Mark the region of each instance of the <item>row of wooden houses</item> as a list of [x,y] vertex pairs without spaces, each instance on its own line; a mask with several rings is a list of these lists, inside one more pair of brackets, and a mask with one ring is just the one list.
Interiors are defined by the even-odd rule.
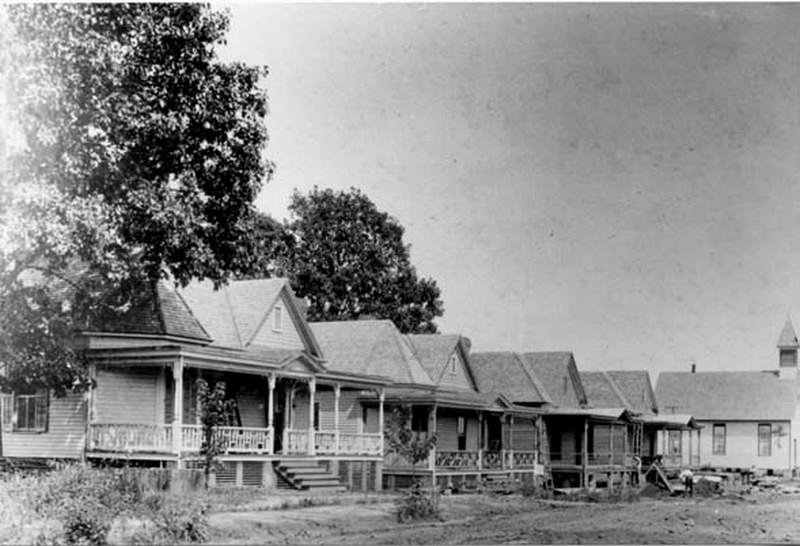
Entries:
[[[512,479],[565,487],[623,484],[639,479],[641,470],[657,459],[674,468],[702,465],[704,444],[718,442],[716,426],[698,423],[689,404],[678,404],[668,412],[662,411],[676,380],[671,376],[654,391],[647,371],[579,372],[572,352],[471,352],[470,341],[462,335],[402,335],[389,320],[310,323],[285,279],[235,281],[216,291],[210,283],[196,283],[178,291],[162,281],[142,304],[124,316],[83,333],[81,341],[88,353],[97,387],[86,393],[57,398],[46,392],[2,394],[3,456],[13,458],[76,459],[181,468],[198,465],[202,431],[198,421],[196,380],[225,381],[229,397],[236,401],[231,426],[220,429],[226,441],[224,468],[214,475],[218,485],[333,487],[370,490],[406,486],[414,476],[456,488],[491,479]],[[383,434],[389,413],[398,404],[411,407],[411,427],[421,435],[437,435],[438,440],[427,461],[414,465],[387,449]],[[730,428],[728,446],[736,433]]]

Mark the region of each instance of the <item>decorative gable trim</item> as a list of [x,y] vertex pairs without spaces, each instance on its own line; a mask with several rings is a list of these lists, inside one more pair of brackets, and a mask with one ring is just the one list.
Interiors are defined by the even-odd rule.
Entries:
[[269,305],[250,338],[246,341],[245,346],[250,345],[262,329],[266,327],[272,330],[273,324],[266,324],[272,314],[272,312],[277,305],[281,306],[283,313],[283,330],[286,331],[286,315],[288,315],[303,343],[307,351],[314,356],[318,358],[323,358],[322,352],[309,326],[307,321],[301,314],[295,301],[295,297],[287,280],[284,284],[274,301]]

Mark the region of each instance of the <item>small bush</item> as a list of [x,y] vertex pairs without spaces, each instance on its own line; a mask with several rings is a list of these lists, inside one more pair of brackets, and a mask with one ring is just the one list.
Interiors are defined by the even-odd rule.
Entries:
[[440,517],[439,506],[439,496],[437,492],[432,490],[428,490],[423,487],[419,480],[399,499],[398,516],[398,521],[402,523],[418,520],[433,519]]
[[144,528],[133,536],[133,542],[137,544],[162,544],[195,543],[205,542],[209,535],[209,524],[208,520],[209,504],[205,499],[200,499],[163,494],[154,494],[144,500],[143,504],[145,508],[143,515],[145,522]]

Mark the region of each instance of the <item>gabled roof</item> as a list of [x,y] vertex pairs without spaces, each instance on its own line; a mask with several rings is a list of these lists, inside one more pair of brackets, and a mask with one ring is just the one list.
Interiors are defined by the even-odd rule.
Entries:
[[800,348],[800,344],[790,319],[788,318],[779,337],[777,344],[777,348],[788,349],[795,349]]
[[757,372],[660,372],[655,392],[659,403],[661,417],[670,413],[680,414],[690,414],[698,420],[718,420],[723,421],[746,420],[791,420],[794,414],[796,400],[795,385],[793,381],[783,380],[773,373]]
[[613,380],[606,372],[598,371],[584,371],[580,373],[582,383],[584,387],[589,406],[593,408],[623,408],[632,409],[631,406],[622,394]]
[[385,377],[397,383],[435,386],[433,382],[414,354],[409,343],[390,320],[365,320],[361,321],[318,322],[309,324],[324,353],[328,370]]
[[572,352],[527,352],[519,355],[524,368],[539,380],[554,404],[564,407],[580,407],[587,403],[586,396]]
[[91,332],[105,332],[121,334],[136,334],[160,336],[173,336],[207,344],[211,339],[208,332],[193,314],[186,302],[167,281],[161,280],[149,286],[134,305],[124,313],[99,317],[87,330]]
[[518,355],[513,352],[482,352],[471,354],[471,362],[473,371],[479,391],[483,393],[497,392],[502,394],[508,399],[515,403],[530,404],[543,404],[551,401],[547,393],[540,383],[530,374],[526,371]]
[[448,365],[450,357],[454,352],[458,351],[465,368],[466,375],[473,387],[478,388],[471,368],[470,355],[465,338],[457,334],[406,334],[406,338],[410,344],[415,355],[431,379],[438,384]]
[[295,299],[287,279],[283,278],[271,278],[236,281],[232,281],[216,290],[210,281],[194,282],[179,291],[181,295],[194,314],[213,338],[213,346],[245,350],[254,350],[253,339],[277,302],[284,296],[288,312],[291,316],[301,338],[310,354],[321,358],[321,351],[312,332],[296,307]]
[[614,382],[632,410],[641,414],[647,414],[658,413],[658,406],[648,370],[633,370],[631,371],[608,371],[607,374]]

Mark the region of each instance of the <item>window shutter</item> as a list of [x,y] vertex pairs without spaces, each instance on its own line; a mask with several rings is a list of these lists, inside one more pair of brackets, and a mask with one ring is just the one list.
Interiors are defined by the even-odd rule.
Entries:
[[0,397],[0,413],[2,413],[2,425],[3,431],[13,431],[13,394],[2,394]]
[[47,392],[36,394],[35,401],[36,408],[35,413],[35,422],[34,426],[37,431],[46,432],[48,427],[49,407],[49,397]]

